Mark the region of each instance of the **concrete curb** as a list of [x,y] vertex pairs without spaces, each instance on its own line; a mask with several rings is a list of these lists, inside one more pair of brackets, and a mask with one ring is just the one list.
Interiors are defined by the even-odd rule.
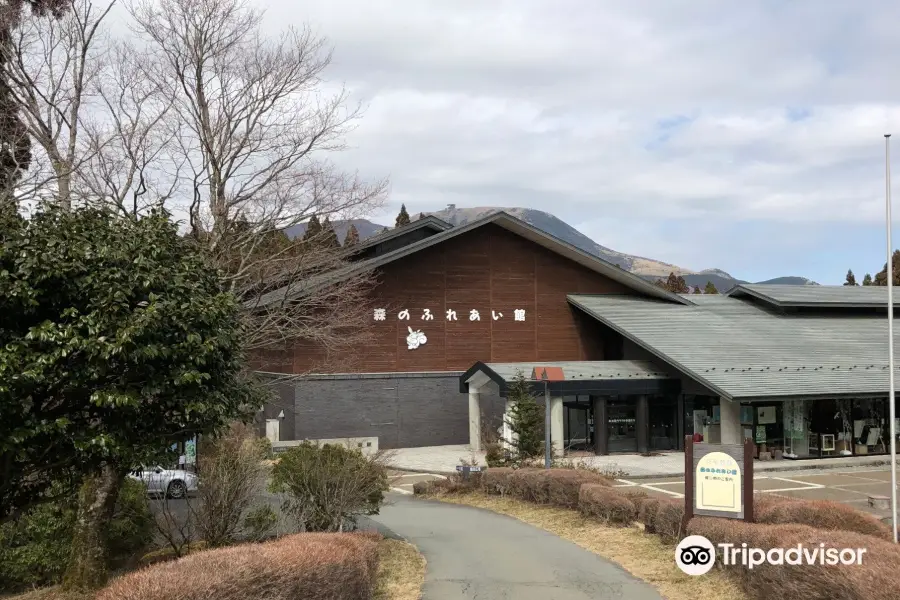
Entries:
[[[852,464],[840,463],[827,459],[816,460],[813,464],[791,465],[793,461],[787,460],[785,466],[754,468],[754,475],[760,475],[771,473],[818,470],[849,469],[863,467],[872,467],[887,466],[891,463],[888,458],[880,458]],[[673,477],[684,477],[684,471],[671,472],[664,472],[641,474],[625,474],[624,477],[630,480],[642,480]],[[391,470],[413,474],[434,474],[447,476],[456,474],[455,470],[447,471],[432,469],[417,469],[388,465]]]

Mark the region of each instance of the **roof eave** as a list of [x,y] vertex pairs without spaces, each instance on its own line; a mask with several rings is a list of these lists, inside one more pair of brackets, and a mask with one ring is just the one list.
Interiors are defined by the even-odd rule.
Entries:
[[599,321],[603,324],[639,346],[686,376],[694,380],[728,400],[734,400],[733,396],[724,390],[710,382],[682,364],[672,359],[665,354],[660,352],[652,346],[646,343],[623,328],[616,325],[608,319],[594,313],[585,306],[571,297],[571,295],[567,297],[568,302],[592,318]]

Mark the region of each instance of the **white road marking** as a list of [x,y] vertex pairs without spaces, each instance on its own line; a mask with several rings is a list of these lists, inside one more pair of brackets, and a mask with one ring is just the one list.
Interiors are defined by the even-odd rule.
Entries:
[[413,493],[414,492],[395,487],[392,487],[391,490],[392,491],[399,493],[408,495],[412,495]]

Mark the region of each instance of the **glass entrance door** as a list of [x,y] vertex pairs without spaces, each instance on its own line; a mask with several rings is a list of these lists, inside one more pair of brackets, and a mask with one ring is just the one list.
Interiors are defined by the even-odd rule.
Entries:
[[608,449],[609,453],[620,452],[637,452],[636,411],[635,404],[626,400],[610,399],[608,403]]

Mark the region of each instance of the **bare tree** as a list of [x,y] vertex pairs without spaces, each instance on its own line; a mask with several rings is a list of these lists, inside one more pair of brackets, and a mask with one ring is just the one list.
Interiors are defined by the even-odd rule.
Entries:
[[27,185],[20,181],[18,188],[25,198],[51,188],[55,202],[66,208],[71,207],[75,172],[88,157],[81,135],[89,87],[99,75],[106,50],[106,41],[100,26],[112,7],[112,3],[97,9],[89,0],[66,0],[65,15],[59,19],[25,19],[12,31],[10,44],[5,48],[2,75],[9,84],[10,92],[19,109],[35,151]]
[[[344,173],[329,160],[330,154],[344,148],[344,138],[360,116],[360,108],[351,104],[344,88],[330,95],[324,92],[323,73],[332,58],[323,41],[306,28],[286,30],[278,39],[268,40],[260,30],[262,15],[243,0],[137,0],[128,7],[135,20],[135,31],[146,43],[152,58],[145,61],[147,78],[175,100],[164,120],[175,137],[168,153],[183,167],[174,197],[188,212],[192,234],[225,273],[224,285],[248,306],[247,348],[253,350],[305,340],[330,349],[358,343],[357,336],[364,335],[365,291],[372,282],[371,273],[356,273],[336,286],[308,285],[346,266],[343,252],[316,239],[289,239],[281,232],[316,215],[337,219],[358,217],[383,202],[387,181],[364,182],[355,174]],[[288,285],[300,285],[316,293],[285,295],[282,302],[263,301],[265,294]]]

